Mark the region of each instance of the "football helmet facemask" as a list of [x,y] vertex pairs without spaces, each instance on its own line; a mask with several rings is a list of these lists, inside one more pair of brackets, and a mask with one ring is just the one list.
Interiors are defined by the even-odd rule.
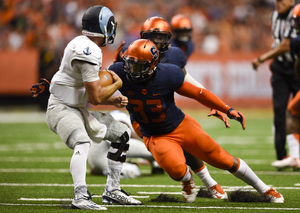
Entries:
[[300,33],[300,4],[298,4],[293,8],[292,21],[292,25],[296,30],[297,34]]
[[143,24],[142,27],[140,34],[142,39],[146,39],[150,40],[155,43],[160,53],[164,53],[165,52],[169,49],[170,45],[170,40],[172,36],[171,28],[168,22],[164,19],[160,17],[155,16],[155,17],[148,18]]
[[106,46],[107,43],[111,44],[115,41],[114,40],[116,34],[117,22],[116,22],[113,14],[107,7],[98,5],[97,6],[93,6],[87,9],[84,14],[82,18],[82,34],[87,36],[98,37],[103,37],[104,39],[104,43],[100,46]]
[[171,26],[174,33],[174,35],[175,39],[179,41],[184,43],[190,40],[191,39],[192,27],[191,21],[186,17],[180,14],[172,17],[171,22]]
[[156,69],[159,59],[159,52],[156,46],[152,41],[145,39],[138,39],[130,44],[128,48],[125,52],[123,56],[124,64],[124,70],[126,73],[127,78],[132,82],[144,82],[150,80]]

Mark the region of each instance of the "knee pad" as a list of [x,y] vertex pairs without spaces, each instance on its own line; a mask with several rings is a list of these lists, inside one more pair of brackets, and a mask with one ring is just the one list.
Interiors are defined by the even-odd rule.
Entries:
[[[126,153],[124,152],[128,151],[129,147],[129,136],[128,131],[125,131],[121,136],[118,142],[112,143],[111,144],[109,151],[107,155],[107,158],[115,161],[124,162],[126,161]],[[128,130],[130,131],[129,128]]]
[[125,143],[129,141],[130,137],[128,131],[129,130],[130,132],[130,129],[129,129],[122,134],[124,135],[121,135],[120,139],[121,143],[125,142]]

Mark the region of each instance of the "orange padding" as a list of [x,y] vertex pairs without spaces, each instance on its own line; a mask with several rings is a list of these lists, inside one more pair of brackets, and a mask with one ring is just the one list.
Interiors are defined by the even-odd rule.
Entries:
[[210,108],[219,110],[220,111],[226,113],[232,107],[230,107],[227,105],[218,97],[211,92],[203,88],[201,88],[197,87],[190,83],[185,81],[182,86],[178,89],[175,91],[179,94],[187,97],[192,98],[196,100],[202,104]]

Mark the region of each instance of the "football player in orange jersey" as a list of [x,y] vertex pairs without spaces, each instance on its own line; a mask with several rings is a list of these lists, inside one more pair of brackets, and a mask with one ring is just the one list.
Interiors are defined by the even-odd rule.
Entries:
[[216,109],[227,114],[229,118],[234,119],[240,122],[244,130],[245,128],[245,119],[242,113],[235,110],[226,104],[215,95],[206,89],[195,86],[184,80],[185,76],[180,67],[167,63],[159,63],[159,52],[155,44],[149,40],[145,39],[139,39],[130,44],[124,55],[124,62],[118,62],[111,65],[108,69],[113,71],[123,80],[123,86],[119,90],[124,96],[128,97],[128,104],[126,108],[129,112],[134,129],[142,134],[145,145],[157,162],[169,175],[173,179],[182,183],[182,194],[186,202],[194,202],[197,194],[191,169],[186,165],[186,161],[183,153],[183,149],[213,166],[230,172],[235,176],[253,187],[260,193],[267,196],[271,202],[278,203],[284,203],[284,199],[282,195],[264,183],[251,169],[243,160],[232,156],[208,135],[194,119],[180,110],[176,105],[174,101],[174,92],[179,94],[196,100],[207,107]]
[[186,59],[188,59],[194,50],[194,45],[191,38],[192,38],[192,24],[190,20],[185,16],[181,14],[180,14],[173,16],[171,20],[171,27],[174,35],[173,36],[171,41],[171,45],[177,47],[178,47],[184,52]]
[[[202,84],[197,81],[190,75],[188,73],[185,68],[186,63],[186,59],[184,53],[180,48],[170,45],[171,40],[172,36],[172,32],[170,24],[164,19],[160,17],[154,16],[155,17],[148,18],[143,24],[140,32],[141,38],[150,40],[155,43],[159,51],[159,59],[160,63],[167,63],[176,65],[181,68],[185,76],[185,80],[199,87],[204,88]],[[192,169],[194,172],[203,182],[213,198],[220,199],[227,199],[227,193],[223,191],[220,185],[211,177],[209,172],[206,166],[201,159],[199,159],[194,156],[183,150],[187,163]],[[223,113],[216,110],[212,110],[209,114],[217,117],[222,120],[227,128],[231,127],[230,126],[227,119]],[[115,61],[123,61],[122,57],[123,53],[127,50],[125,43],[121,43],[118,49],[116,54]]]

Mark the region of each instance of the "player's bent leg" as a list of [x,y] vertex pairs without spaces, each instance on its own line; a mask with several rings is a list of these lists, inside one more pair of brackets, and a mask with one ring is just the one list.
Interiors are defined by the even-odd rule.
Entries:
[[[270,202],[277,203],[284,203],[284,199],[282,195],[275,190],[266,185],[252,170],[244,161],[238,158],[234,158],[234,162],[238,161],[238,165],[236,168],[235,164],[231,170],[230,168],[230,172],[236,177],[255,188],[260,194],[265,195],[270,199]],[[236,171],[231,172],[235,166]]]
[[173,136],[164,135],[166,136],[153,137],[149,138],[144,136],[144,141],[146,146],[153,156],[157,162],[169,175],[173,179],[177,181],[181,181],[182,189],[182,193],[183,197],[186,202],[194,202],[196,198],[197,192],[195,186],[195,184],[191,170],[186,164],[184,155],[181,146],[173,140],[169,140]]
[[126,153],[129,148],[129,144],[130,130],[125,124],[121,124],[127,127],[126,129],[117,141],[112,141],[107,155],[108,161],[108,171],[107,182],[106,187],[102,196],[102,203],[108,204],[112,204],[114,203],[118,204],[133,205],[140,205],[143,203],[131,197],[127,194],[124,190],[120,189],[120,174],[124,163],[126,159]]

